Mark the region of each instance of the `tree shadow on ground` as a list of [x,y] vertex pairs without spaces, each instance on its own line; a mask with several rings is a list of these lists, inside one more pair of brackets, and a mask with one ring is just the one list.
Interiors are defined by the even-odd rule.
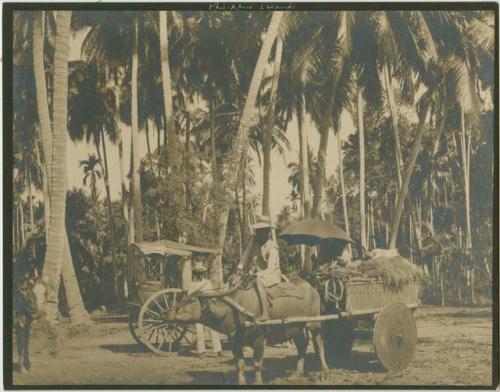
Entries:
[[[277,380],[291,377],[296,367],[297,356],[290,356],[278,358],[264,358],[264,365],[262,373],[264,384],[270,383]],[[386,371],[379,362],[374,353],[362,352],[353,351],[351,359],[341,364],[329,365],[331,369],[341,369],[355,371],[361,373],[385,373]],[[230,360],[232,368],[229,372],[225,372],[218,370],[211,371],[205,370],[193,370],[189,372],[192,378],[189,384],[202,386],[203,385],[237,385],[236,367],[233,360]],[[315,354],[309,353],[306,357],[304,368],[304,376],[296,380],[299,385],[315,384],[314,375],[319,373],[321,369],[319,360]],[[247,384],[252,384],[254,380],[253,359],[248,356],[245,360]]]
[[481,310],[478,309],[477,311],[458,312],[452,313],[447,313],[446,316],[448,318],[470,318],[487,319],[492,317],[492,313],[491,311],[483,310],[485,309]]
[[387,370],[382,366],[374,352],[357,351],[353,350],[350,358],[346,360],[340,359],[341,360],[330,365],[330,367],[339,369],[348,370],[354,371],[362,373],[383,373]]
[[[228,362],[231,367],[230,370],[223,371],[219,370],[210,371],[206,370],[194,370],[189,372],[192,378],[191,382],[189,384],[201,386],[204,385],[237,385],[238,383],[236,369],[236,364],[232,358]],[[274,379],[288,376],[295,367],[294,357],[288,357],[286,358],[269,358],[264,360],[264,367],[262,373],[264,383],[268,383]],[[253,358],[245,358],[245,373],[247,384],[251,385],[254,381],[255,376],[253,366]],[[290,366],[291,362],[294,364]]]
[[104,323],[128,323],[129,319],[129,315],[108,315],[110,316],[105,316],[91,317],[94,322],[99,324]]
[[102,349],[110,351],[114,353],[139,354],[137,353],[148,353],[153,354],[152,352],[145,347],[139,344],[103,344],[105,345],[100,345],[99,348]]

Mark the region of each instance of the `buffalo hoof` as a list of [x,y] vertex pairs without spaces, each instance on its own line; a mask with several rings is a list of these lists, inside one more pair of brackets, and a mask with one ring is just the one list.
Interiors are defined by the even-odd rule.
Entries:
[[290,376],[292,378],[300,378],[304,376],[304,373],[305,372],[296,370],[292,372]]
[[327,381],[329,377],[329,369],[323,369],[318,373],[313,376],[313,378],[315,381],[322,382]]
[[329,369],[322,369],[318,375],[319,381],[324,381],[328,380],[329,376]]

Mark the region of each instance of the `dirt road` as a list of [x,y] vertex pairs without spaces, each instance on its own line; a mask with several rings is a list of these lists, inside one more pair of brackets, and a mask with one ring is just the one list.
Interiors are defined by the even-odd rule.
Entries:
[[[393,373],[384,372],[377,361],[371,343],[356,341],[353,350],[353,362],[348,368],[331,368],[327,381],[317,380],[319,365],[310,346],[306,362],[306,376],[292,379],[291,374],[295,367],[295,347],[267,347],[263,373],[264,383],[273,384],[387,385],[490,385],[492,381],[492,319],[491,308],[455,308],[421,307],[416,312],[419,340],[413,363],[404,371]],[[34,338],[32,349],[32,370],[24,375],[14,371],[14,385],[53,384],[73,385],[78,384],[151,384],[156,385],[179,384],[216,385],[236,383],[234,364],[230,351],[225,352],[225,357],[219,358],[210,353],[204,358],[173,354],[162,358],[149,352],[137,345],[129,333],[123,317],[98,321],[91,330],[65,339],[56,356],[47,354],[47,341]],[[247,359],[247,380],[251,382],[253,375],[251,368],[251,349],[245,352]]]

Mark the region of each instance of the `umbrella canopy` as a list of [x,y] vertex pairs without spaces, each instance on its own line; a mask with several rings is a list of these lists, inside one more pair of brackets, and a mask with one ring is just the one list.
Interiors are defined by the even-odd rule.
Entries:
[[353,241],[344,230],[333,224],[323,220],[317,219],[311,219],[309,220],[304,220],[293,223],[285,228],[279,237],[285,241],[290,245],[304,244],[307,245],[315,245],[325,240],[333,240],[345,242],[353,242]]

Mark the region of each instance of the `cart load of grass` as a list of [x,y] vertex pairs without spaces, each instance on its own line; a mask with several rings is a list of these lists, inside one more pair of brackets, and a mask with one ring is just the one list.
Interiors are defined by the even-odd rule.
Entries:
[[358,262],[354,267],[358,276],[365,278],[381,279],[386,287],[393,290],[400,290],[403,286],[416,281],[423,281],[425,277],[422,271],[414,264],[399,255],[390,257],[384,256],[379,256],[366,261]]
[[326,264],[319,267],[315,274],[317,279],[321,281],[332,279],[346,283],[350,281],[382,281],[385,287],[392,290],[397,291],[401,290],[404,286],[412,282],[421,282],[426,278],[418,267],[399,255],[380,255],[367,260],[358,260],[345,267],[335,264]]

